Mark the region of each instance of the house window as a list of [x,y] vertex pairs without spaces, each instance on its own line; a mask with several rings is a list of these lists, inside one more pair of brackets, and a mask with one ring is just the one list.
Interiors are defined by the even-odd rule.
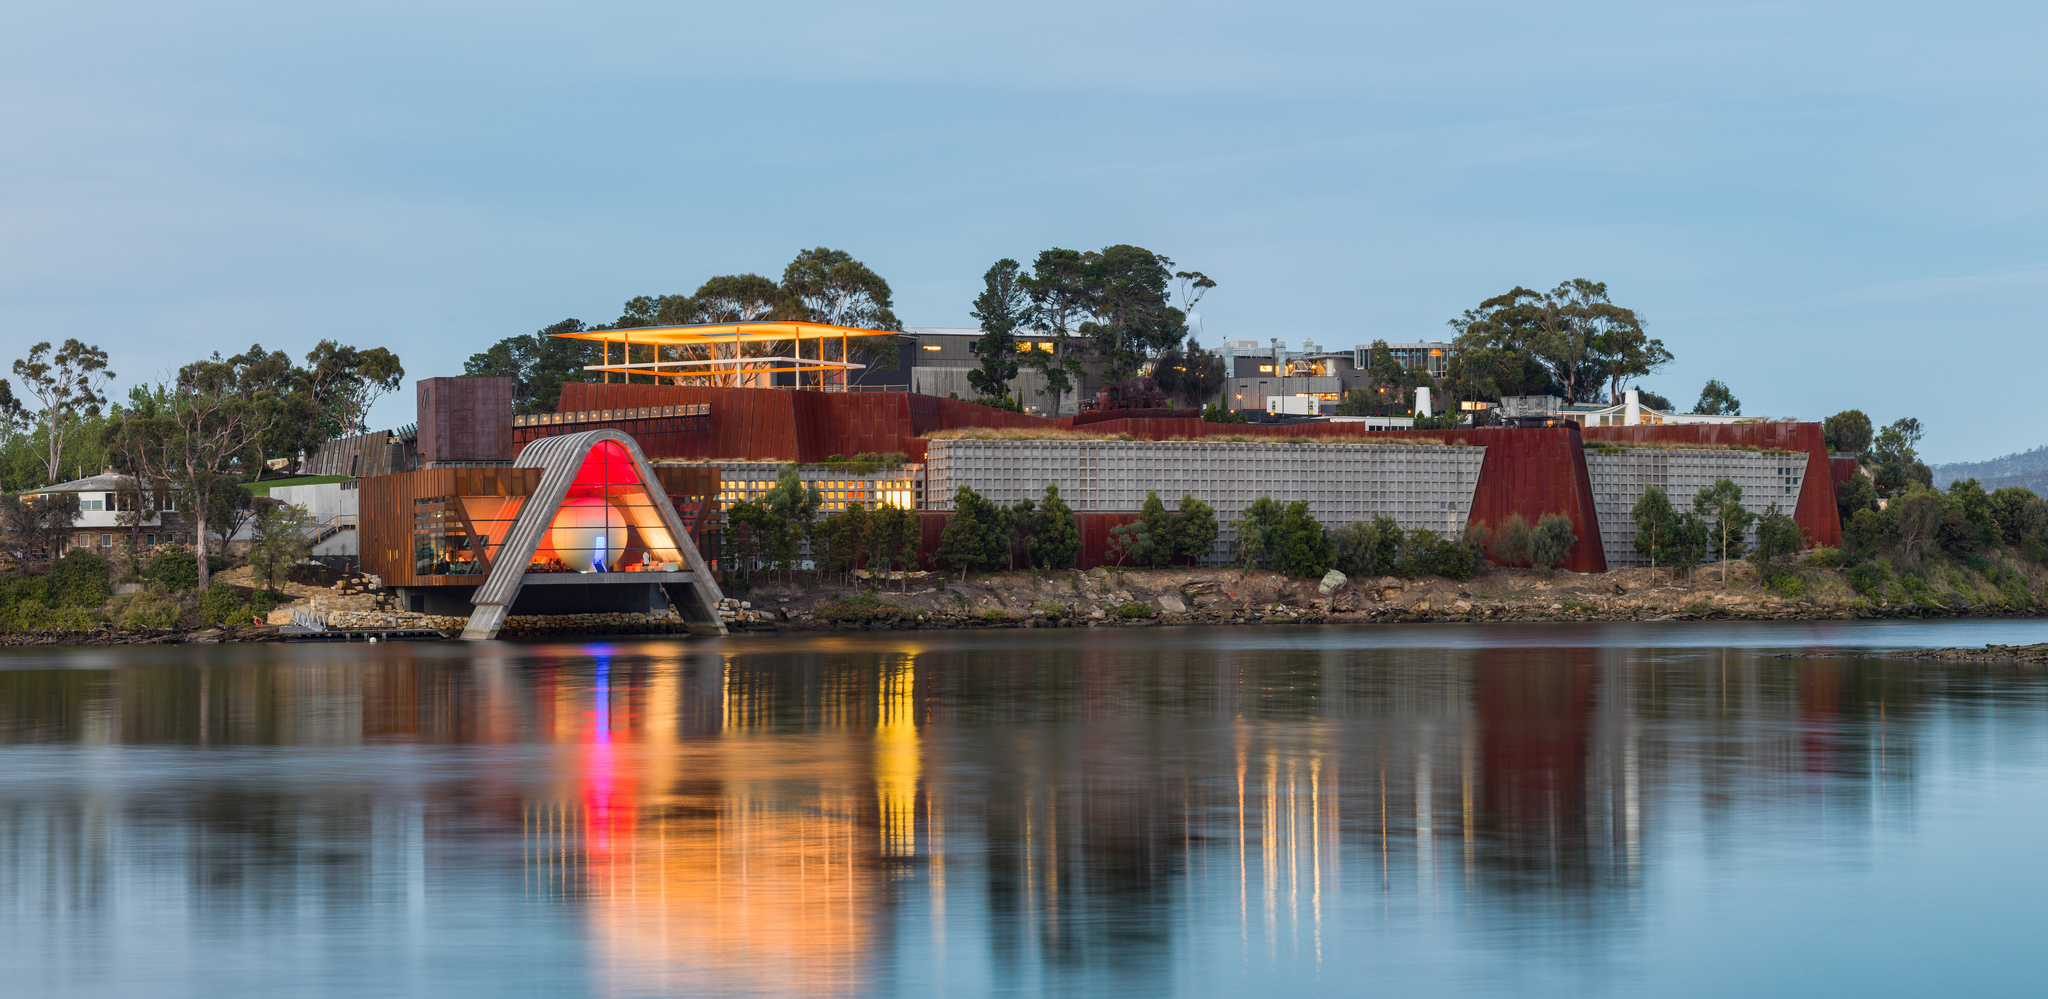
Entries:
[[80,512],[100,512],[105,508],[102,500],[80,500]]
[[101,547],[111,547],[112,543],[112,538],[111,534],[106,534],[102,533],[100,543]]

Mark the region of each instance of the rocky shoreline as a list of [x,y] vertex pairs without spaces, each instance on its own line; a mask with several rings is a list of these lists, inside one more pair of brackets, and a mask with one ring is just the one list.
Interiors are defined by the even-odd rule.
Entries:
[[[719,610],[733,632],[1210,625],[1895,619],[2043,617],[2042,603],[2017,606],[1987,599],[1933,604],[1876,603],[1858,594],[1833,570],[1803,569],[1794,584],[1760,585],[1746,562],[1699,570],[1683,581],[1663,569],[1628,568],[1595,575],[1494,568],[1464,582],[1433,577],[1348,579],[1334,572],[1319,580],[1299,580],[1260,570],[1201,568],[994,573],[966,578],[930,573],[756,579],[746,593],[727,598]],[[281,613],[269,625],[154,632],[29,632],[0,635],[0,646],[109,645],[280,641]],[[673,610],[650,613],[512,617],[501,634],[508,638],[688,633]],[[331,627],[360,630],[429,629],[454,637],[466,623],[463,618],[373,609],[353,597],[309,600],[328,609]],[[1985,657],[1976,650],[1913,653],[1925,658]],[[2029,647],[2006,648],[1992,657],[2017,658]]]
[[1885,658],[1980,662],[2013,662],[2048,663],[2048,643],[2019,646],[1989,644],[1981,649],[1948,648],[1938,649],[1905,650],[1888,653]]

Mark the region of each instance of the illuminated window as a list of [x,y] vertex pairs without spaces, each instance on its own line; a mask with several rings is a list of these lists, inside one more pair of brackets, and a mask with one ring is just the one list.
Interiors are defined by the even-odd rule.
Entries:
[[1054,344],[1048,341],[1041,341],[1036,343],[1036,349],[1049,352],[1053,350]]
[[1260,365],[1258,369],[1261,373],[1270,373],[1274,371],[1274,366],[1270,364],[1265,365]]
[[938,351],[942,349],[940,345],[923,345],[923,349],[929,351]]

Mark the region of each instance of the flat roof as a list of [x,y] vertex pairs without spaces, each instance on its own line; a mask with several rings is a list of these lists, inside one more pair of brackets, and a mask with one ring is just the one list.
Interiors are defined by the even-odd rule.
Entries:
[[550,334],[561,338],[618,343],[673,345],[689,345],[713,343],[784,341],[797,339],[886,336],[903,335],[896,331],[849,327],[803,321],[759,321],[716,324],[700,324],[588,330],[571,333]]

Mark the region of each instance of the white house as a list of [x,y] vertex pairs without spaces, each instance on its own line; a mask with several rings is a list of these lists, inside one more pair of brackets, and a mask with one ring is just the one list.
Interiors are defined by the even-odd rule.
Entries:
[[141,544],[146,545],[165,543],[192,543],[191,526],[178,515],[176,493],[166,491],[162,496],[144,496],[146,509],[139,525],[127,523],[130,494],[122,492],[135,481],[132,477],[112,472],[104,472],[95,476],[23,491],[23,498],[39,498],[62,494],[77,494],[79,501],[79,511],[74,520],[69,546],[106,550],[123,543],[131,530],[139,528]]

